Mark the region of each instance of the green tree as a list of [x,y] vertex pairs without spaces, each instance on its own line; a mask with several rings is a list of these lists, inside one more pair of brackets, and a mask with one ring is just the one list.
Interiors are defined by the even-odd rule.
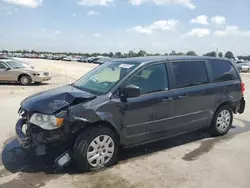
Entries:
[[176,51],[173,50],[169,55],[172,56],[177,55]]
[[181,56],[185,55],[185,53],[180,52],[176,55]]
[[18,50],[14,53],[22,53],[22,50]]
[[216,57],[217,56],[216,52],[212,51],[212,52],[207,53],[202,56],[207,56]]
[[140,50],[137,55],[141,57],[148,55],[147,54],[147,52],[143,50]]
[[232,52],[231,51],[227,51],[229,52],[226,52],[225,57],[229,59],[234,59],[234,56]]
[[221,57],[223,57],[223,53],[221,52],[219,52],[218,56]]
[[109,55],[110,58],[114,57],[114,56],[113,52],[110,52]]
[[120,52],[116,52],[115,55],[115,57],[120,58],[122,58],[122,53]]
[[197,56],[197,54],[193,51],[189,51],[185,54],[188,56]]
[[128,53],[124,53],[123,56],[125,58],[129,57],[129,54]]
[[133,51],[131,49],[128,54],[129,54],[129,57],[136,57],[137,55],[138,54]]
[[163,54],[166,56],[168,56],[168,53]]
[[213,50],[210,54],[210,56],[215,57],[217,56],[216,52],[214,51]]
[[105,57],[109,57],[109,54],[107,53],[102,53],[104,54],[100,54]]
[[249,57],[247,56],[237,56],[238,59],[249,60]]

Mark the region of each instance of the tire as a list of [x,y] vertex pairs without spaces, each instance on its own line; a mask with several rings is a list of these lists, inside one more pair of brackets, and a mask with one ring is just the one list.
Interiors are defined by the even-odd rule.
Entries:
[[[213,118],[212,123],[210,129],[210,133],[211,131],[212,136],[222,136],[226,134],[227,134],[230,129],[232,125],[233,118],[233,114],[232,110],[228,105],[224,105],[224,106],[219,107],[216,112]],[[220,119],[222,120],[219,120]],[[220,122],[222,123],[219,123]]]
[[22,75],[19,79],[19,80],[22,85],[29,85],[32,81],[30,77],[31,76],[26,75]]
[[[89,128],[79,135],[74,144],[73,149],[73,155],[78,164],[78,167],[80,171],[89,171],[96,170],[100,169],[104,167],[108,167],[113,165],[117,162],[118,154],[118,140],[116,135],[111,129],[104,127],[99,126],[97,127]],[[100,138],[104,138],[105,135],[106,143],[110,143],[106,144],[107,145],[100,148],[99,147],[104,143],[102,139]],[[97,143],[98,139],[102,144]],[[93,148],[95,147],[96,149]],[[105,155],[110,155],[108,156]]]

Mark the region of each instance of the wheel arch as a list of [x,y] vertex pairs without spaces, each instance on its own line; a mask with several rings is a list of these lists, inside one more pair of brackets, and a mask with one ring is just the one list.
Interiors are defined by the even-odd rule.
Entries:
[[236,105],[233,101],[227,100],[228,101],[224,101],[217,106],[215,113],[216,113],[219,108],[223,106],[229,106],[235,114],[236,106]]
[[[84,125],[80,130],[79,134],[87,129],[89,129],[93,127],[105,127],[111,129],[116,135],[119,140],[120,136],[120,133],[118,129],[115,125],[110,122],[106,120],[97,120],[99,121],[92,122],[84,123]],[[81,124],[84,122],[79,122],[79,120],[77,123]]]
[[21,73],[19,76],[18,74],[17,81],[21,81],[20,80],[22,76],[27,76],[32,80],[30,75],[26,73]]

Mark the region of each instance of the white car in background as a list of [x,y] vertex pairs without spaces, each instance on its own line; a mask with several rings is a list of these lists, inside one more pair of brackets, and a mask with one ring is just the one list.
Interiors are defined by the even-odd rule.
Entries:
[[238,68],[240,72],[249,72],[250,70],[250,63],[242,61],[237,61],[236,63]]

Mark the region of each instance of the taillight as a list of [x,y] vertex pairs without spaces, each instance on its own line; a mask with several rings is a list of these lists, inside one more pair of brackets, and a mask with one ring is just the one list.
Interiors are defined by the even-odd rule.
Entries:
[[241,84],[241,89],[243,95],[245,90],[245,85],[242,81]]

